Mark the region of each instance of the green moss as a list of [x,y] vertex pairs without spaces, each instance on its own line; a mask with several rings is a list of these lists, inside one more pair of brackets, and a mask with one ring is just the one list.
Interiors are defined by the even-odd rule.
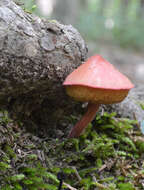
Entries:
[[130,183],[119,183],[118,186],[119,189],[122,190],[135,190],[134,186]]
[[[0,135],[7,138],[0,141],[1,152],[2,152],[0,159],[0,180],[1,190],[20,190],[24,188],[30,190],[37,190],[41,189],[46,190],[57,190],[60,181],[57,178],[57,173],[61,171],[66,174],[65,182],[78,189],[84,189],[93,190],[96,186],[98,189],[115,190],[122,190],[128,188],[132,190],[135,188],[142,189],[142,184],[137,180],[140,174],[143,175],[143,168],[141,169],[140,165],[143,165],[142,152],[143,154],[143,143],[142,141],[143,137],[139,138],[140,133],[136,127],[136,121],[123,118],[117,118],[115,113],[109,114],[105,112],[103,116],[97,115],[93,124],[89,124],[84,134],[78,139],[50,139],[45,140],[38,137],[34,139],[32,134],[28,133],[19,127],[15,133],[15,125],[9,118],[5,119],[5,116],[0,122]],[[77,119],[73,117],[72,122]],[[135,140],[136,135],[139,140]],[[63,185],[63,189],[68,186]]]
[[140,103],[140,107],[144,110],[144,103]]

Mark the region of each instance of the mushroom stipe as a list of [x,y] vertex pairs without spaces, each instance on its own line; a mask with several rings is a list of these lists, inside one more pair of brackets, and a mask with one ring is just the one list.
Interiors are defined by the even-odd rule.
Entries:
[[98,104],[93,104],[89,103],[88,106],[88,107],[87,111],[81,119],[81,120],[77,122],[77,124],[73,127],[68,136],[68,138],[75,138],[80,136],[83,132],[85,128],[89,123],[91,121],[94,119],[98,110],[100,105]]

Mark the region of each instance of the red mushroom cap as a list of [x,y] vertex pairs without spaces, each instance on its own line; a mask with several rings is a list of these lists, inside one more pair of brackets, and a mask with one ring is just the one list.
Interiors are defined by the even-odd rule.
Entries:
[[134,87],[134,86],[127,77],[118,71],[114,66],[104,59],[99,55],[95,55],[95,56],[90,57],[85,63],[81,65],[75,70],[70,74],[68,76],[64,82],[63,85],[74,85],[85,86],[93,88],[107,89],[114,90],[126,89],[128,90]]
[[134,87],[133,85],[127,77],[122,74],[112,65],[101,57],[102,56],[96,55],[89,58],[87,62],[81,65],[69,75],[66,79],[63,84],[64,85],[66,86],[66,90],[68,95],[79,101],[95,103],[96,104],[109,104],[121,102],[127,95],[130,89]]

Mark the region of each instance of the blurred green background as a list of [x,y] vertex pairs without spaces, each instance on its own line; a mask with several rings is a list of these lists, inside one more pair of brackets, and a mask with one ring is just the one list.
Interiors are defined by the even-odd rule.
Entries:
[[[49,19],[55,19],[60,21],[61,23],[74,25],[78,29],[85,40],[95,41],[95,40],[114,44],[126,48],[130,48],[138,50],[144,50],[144,0],[36,0],[21,0],[24,4],[23,6],[26,10],[34,13],[40,16],[45,17]],[[43,8],[41,7],[43,3]]]

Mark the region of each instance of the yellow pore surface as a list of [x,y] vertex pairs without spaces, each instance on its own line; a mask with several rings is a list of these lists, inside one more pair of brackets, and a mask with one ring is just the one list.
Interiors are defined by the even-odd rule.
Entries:
[[69,85],[71,86],[66,86],[66,90],[68,95],[75,99],[75,100],[85,102],[89,102],[99,104],[111,104],[121,102],[127,95],[129,90],[127,89],[123,89],[115,90],[107,89],[93,88],[85,86],[73,85]]

